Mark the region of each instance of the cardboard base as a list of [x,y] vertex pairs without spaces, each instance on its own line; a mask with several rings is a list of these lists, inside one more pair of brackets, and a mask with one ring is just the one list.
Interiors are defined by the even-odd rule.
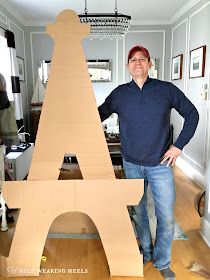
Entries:
[[[63,213],[72,212],[84,213],[89,216],[97,227],[107,258],[110,270],[110,275],[114,276],[143,276],[142,256],[140,255],[138,246],[127,209],[127,205],[137,205],[143,194],[143,180],[116,180],[77,180],[37,181],[3,182],[3,193],[9,208],[21,208],[13,240],[8,258],[2,258],[3,275],[8,277],[38,275],[39,273],[40,262],[47,235],[50,227],[54,220]],[[10,271],[9,267],[13,267],[13,271]]]

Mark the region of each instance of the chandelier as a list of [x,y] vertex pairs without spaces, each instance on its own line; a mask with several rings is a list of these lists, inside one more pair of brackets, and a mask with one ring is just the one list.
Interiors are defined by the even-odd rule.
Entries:
[[120,37],[126,34],[130,25],[131,20],[131,16],[125,15],[118,13],[117,4],[117,0],[115,0],[115,8],[114,13],[88,13],[87,6],[87,0],[85,0],[85,9],[83,14],[79,14],[80,22],[83,23],[87,23],[91,25],[91,37],[101,37],[99,38],[108,37]]

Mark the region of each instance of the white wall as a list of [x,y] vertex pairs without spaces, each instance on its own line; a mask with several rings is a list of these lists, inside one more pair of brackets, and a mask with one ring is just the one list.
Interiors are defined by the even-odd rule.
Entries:
[[[108,94],[119,84],[129,80],[126,68],[128,50],[135,44],[141,44],[147,47],[151,51],[151,56],[159,59],[159,76],[162,80],[164,76],[165,42],[166,32],[167,26],[161,27],[161,29],[157,27],[153,31],[153,27],[146,27],[142,30],[135,26],[131,30],[125,37],[124,39],[102,39],[104,40],[97,39],[90,39],[88,38],[83,40],[83,45],[86,59],[112,59],[112,82],[97,83],[93,83],[93,86],[98,106],[102,103]],[[39,32],[37,26],[35,31],[35,27],[27,27],[27,38],[30,37],[29,42],[26,39],[31,51],[26,54],[31,61],[32,73],[32,83],[34,86],[38,72],[38,62],[41,60],[50,60],[52,56],[53,46],[53,41],[43,30],[43,26]],[[30,99],[32,96],[33,86],[29,91]],[[154,39],[155,41],[155,47],[154,44]]]
[[[204,238],[210,247],[210,214],[208,213],[209,197],[210,164],[209,157],[210,144],[209,143],[210,124],[209,113],[209,104],[210,64],[210,33],[209,29],[210,23],[210,0],[206,1],[201,1],[174,24],[172,26],[171,58],[183,53],[183,77],[181,80],[173,81],[186,95],[194,104],[198,110],[200,117],[199,124],[194,136],[188,145],[184,149],[182,156],[177,163],[189,176],[199,184],[206,189],[206,207],[205,216],[202,222],[202,233]],[[190,54],[190,51],[206,44],[205,72],[204,77],[189,78]],[[172,121],[174,125],[174,137],[177,138],[181,128],[183,120],[177,113],[173,112],[172,117]],[[208,92],[206,101],[201,99],[201,94],[204,84],[208,84]]]

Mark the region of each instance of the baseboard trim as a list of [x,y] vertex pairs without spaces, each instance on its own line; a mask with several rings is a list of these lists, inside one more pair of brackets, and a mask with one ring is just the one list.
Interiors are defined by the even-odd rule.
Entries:
[[202,188],[205,188],[205,180],[204,175],[199,172],[198,170],[193,167],[186,161],[183,158],[179,157],[176,161],[176,165],[190,178]]
[[210,224],[205,218],[204,216],[201,221],[201,229],[200,234],[210,249],[210,234],[209,236],[210,228]]

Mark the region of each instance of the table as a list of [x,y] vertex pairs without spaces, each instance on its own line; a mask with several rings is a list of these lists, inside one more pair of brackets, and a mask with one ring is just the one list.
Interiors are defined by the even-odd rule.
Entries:
[[[121,143],[115,142],[117,143],[107,143],[107,144],[109,151],[113,166],[114,165],[120,165],[122,166],[121,148]],[[64,161],[64,163],[78,163],[77,160],[76,155],[74,154],[65,154]]]

